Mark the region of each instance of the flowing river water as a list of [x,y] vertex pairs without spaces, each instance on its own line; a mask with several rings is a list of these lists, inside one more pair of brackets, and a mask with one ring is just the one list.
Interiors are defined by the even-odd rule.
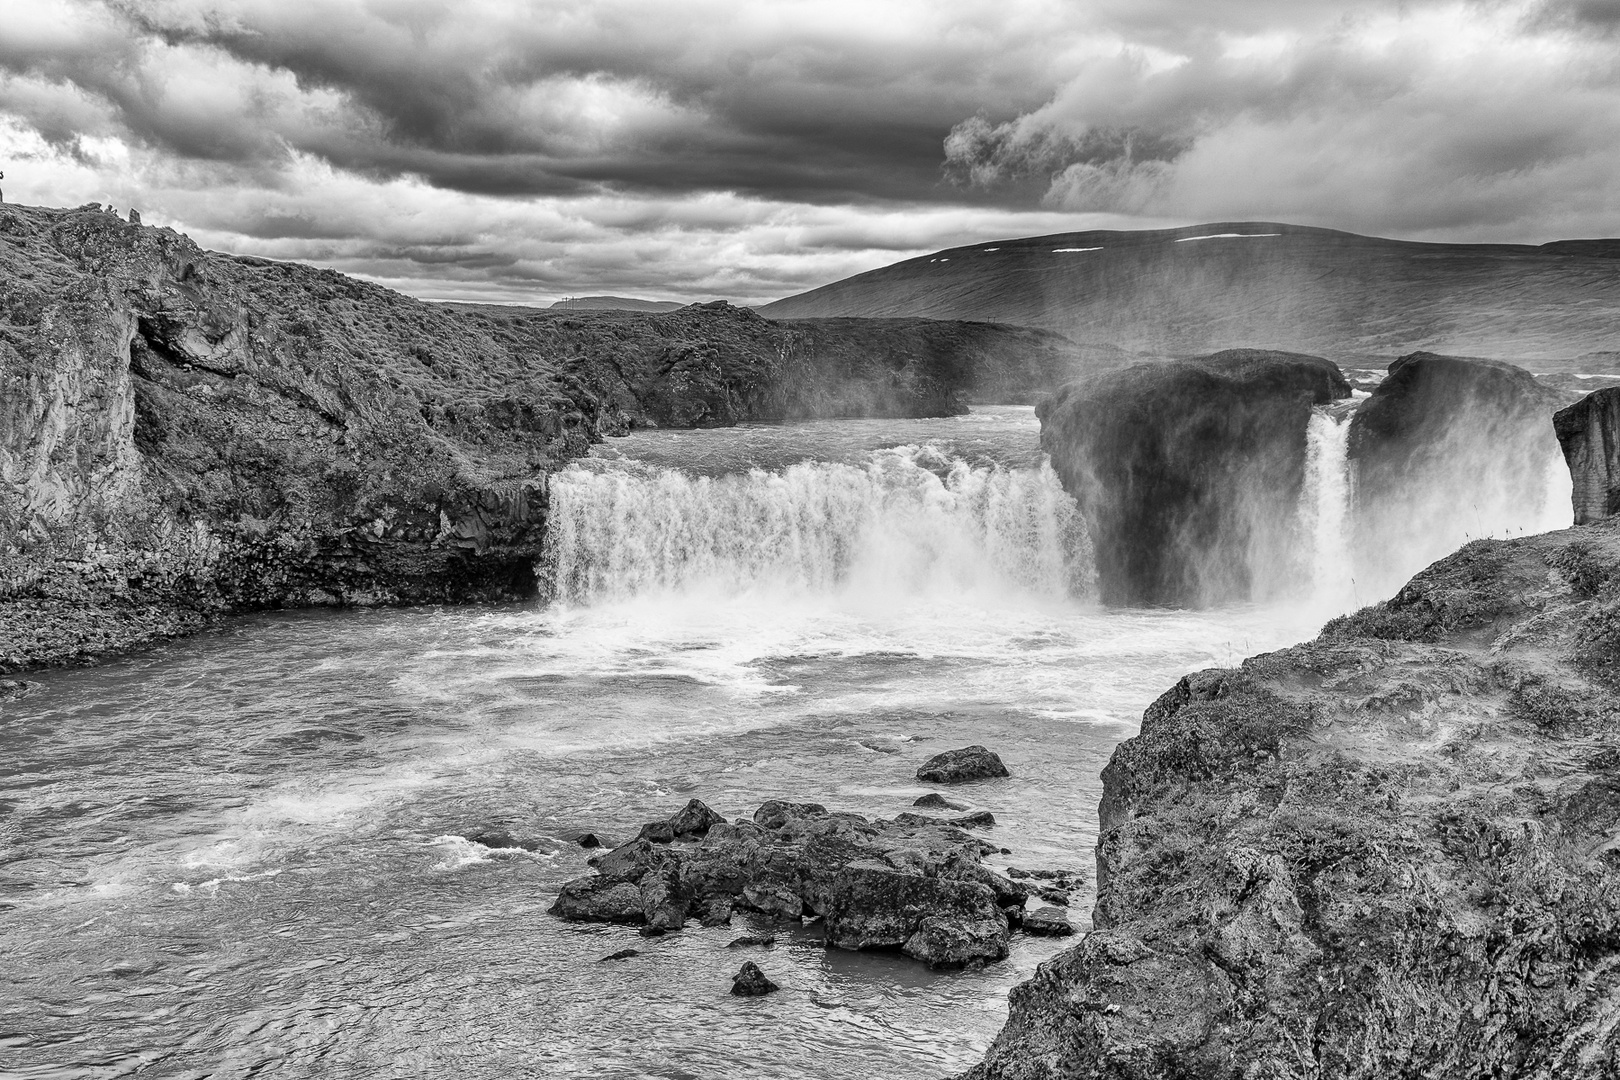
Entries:
[[[1001,865],[1091,869],[1101,768],[1152,700],[1184,673],[1295,642],[1348,602],[1335,572],[1344,495],[1331,490],[1344,439],[1330,420],[1313,425],[1312,478],[1300,505],[1327,586],[1323,603],[1199,612],[1102,610],[1091,603],[1090,552],[1070,501],[1041,457],[1032,410],[991,407],[957,419],[746,426],[722,431],[636,433],[553,477],[549,601],[525,607],[269,614],[101,668],[34,675],[44,688],[0,713],[0,1073],[7,1077],[287,1077],[364,1076],[742,1078],[942,1077],[974,1063],[1004,1020],[1007,992],[1064,943],[1016,936],[1010,959],[981,970],[934,973],[906,959],[826,950],[814,924],[782,928],[770,949],[727,950],[749,921],[642,940],[633,928],[563,924],[545,913],[562,882],[588,872],[575,831],[621,838],[697,796],[731,818],[775,797],[891,817],[931,788],[914,781],[917,764],[944,748],[984,742],[1009,762],[1012,779],[955,789],[954,796],[995,812]],[[730,997],[730,975],[753,958],[784,991],[759,1000]],[[536,851],[490,851],[458,836],[490,824],[536,842]],[[1075,893],[1070,914],[1084,930],[1092,897]]]

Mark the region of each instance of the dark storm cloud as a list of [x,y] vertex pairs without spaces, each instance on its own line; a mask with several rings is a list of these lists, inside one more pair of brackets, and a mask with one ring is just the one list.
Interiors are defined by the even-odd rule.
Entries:
[[0,153],[11,176],[6,195],[50,202],[116,201],[224,248],[329,263],[429,295],[532,299],[539,283],[566,291],[747,298],[776,296],[932,248],[1058,230],[1263,218],[1414,237],[1521,240],[1615,233],[1620,193],[1620,0],[486,0],[27,0],[0,17]]
[[[1010,39],[993,27],[916,8],[918,35],[804,7],[795,19],[754,18],[737,5],[535,3],[491,4],[241,2],[206,6],[174,3],[70,4],[75,23],[66,41],[15,44],[0,28],[0,69],[68,86],[99,102],[133,137],[181,156],[239,163],[306,151],[345,169],[380,177],[412,173],[446,188],[497,195],[560,194],[608,184],[654,191],[731,190],[802,200],[962,199],[940,184],[940,140],[961,117],[987,108],[1003,116],[1039,104],[1047,90],[1038,27]],[[169,67],[176,63],[215,67],[229,88],[218,108],[176,99]]]

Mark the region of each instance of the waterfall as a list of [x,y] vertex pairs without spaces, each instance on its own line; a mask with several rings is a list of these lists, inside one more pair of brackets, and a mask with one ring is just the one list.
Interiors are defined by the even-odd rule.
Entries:
[[754,590],[825,594],[842,591],[869,597],[978,593],[989,596],[1088,597],[1092,594],[1090,547],[1077,508],[1048,464],[1028,469],[973,464],[926,446],[873,452],[864,465],[807,461],[784,469],[706,476],[630,463],[588,462],[571,466],[551,478],[546,584],[554,600],[581,605],[657,592],[705,591],[729,594]]
[[1312,602],[1326,608],[1348,610],[1355,605],[1355,588],[1349,528],[1353,486],[1347,451],[1351,411],[1341,408],[1314,408],[1308,423],[1304,481],[1300,505],[1301,528],[1309,548],[1309,591]]

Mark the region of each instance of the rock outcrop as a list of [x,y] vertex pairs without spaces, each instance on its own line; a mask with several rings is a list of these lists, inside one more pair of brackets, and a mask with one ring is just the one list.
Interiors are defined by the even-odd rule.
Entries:
[[533,595],[546,526],[549,472],[603,437],[639,426],[716,426],[747,419],[847,415],[939,415],[959,412],[980,361],[1028,340],[1032,331],[900,322],[874,330],[850,321],[780,324],[727,304],[697,305],[666,313],[556,311],[422,302],[327,270],[205,251],[177,232],[129,223],[95,204],[72,211],[0,206],[0,671],[93,658],[126,646],[192,632],[218,612],[315,605],[501,600]]
[[1469,540],[1567,525],[1561,491],[1549,495],[1563,470],[1551,418],[1569,395],[1537,382],[1527,370],[1499,361],[1452,357],[1419,352],[1391,363],[1387,376],[1352,416],[1348,449],[1356,480],[1352,546],[1356,578],[1365,596],[1387,596],[1414,572]]
[[719,908],[742,910],[788,920],[822,916],[826,945],[849,950],[896,949],[933,967],[957,967],[993,962],[1007,956],[1010,931],[1018,924],[1031,891],[984,866],[980,858],[988,846],[949,825],[916,821],[870,821],[855,814],[830,812],[820,805],[767,802],[748,820],[710,825],[701,837],[662,843],[640,838],[592,860],[596,874],[566,883],[550,912],[567,920],[642,924],[667,931],[680,928],[687,918]]
[[1140,735],[1120,745],[1103,775],[1095,930],[1011,993],[1009,1021],[969,1080],[1308,1078],[1472,1080],[1481,1076],[1589,1080],[1620,1074],[1620,521],[1522,539],[1473,542],[1412,579],[1392,600],[1331,622],[1313,642],[1187,677],[1145,711]]
[[1067,490],[1076,497],[1090,525],[1100,596],[1105,604],[1195,606],[1266,598],[1290,590],[1298,557],[1296,506],[1303,479],[1307,427],[1312,407],[1350,396],[1350,388],[1335,364],[1318,357],[1251,350],[1233,350],[1194,360],[1140,365],[1063,388],[1040,406],[1042,442]]
[[1572,501],[1575,525],[1586,524],[1620,512],[1620,387],[1598,390],[1554,414],[1554,429],[1572,478]]

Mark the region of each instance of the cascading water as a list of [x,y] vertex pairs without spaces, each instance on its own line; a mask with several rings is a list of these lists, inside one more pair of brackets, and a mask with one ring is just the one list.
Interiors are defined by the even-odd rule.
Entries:
[[554,599],[575,605],[692,589],[729,594],[758,590],[797,593],[899,596],[1026,593],[1051,600],[1091,596],[1090,547],[1077,509],[1048,464],[1023,468],[969,463],[930,446],[905,446],[871,453],[864,465],[822,461],[802,462],[777,471],[754,470],[717,476],[692,475],[679,470],[597,463],[567,469],[552,479],[546,575]]
[[1348,453],[1350,411],[1342,408],[1315,408],[1308,422],[1304,485],[1301,493],[1300,514],[1302,531],[1308,539],[1310,551],[1310,600],[1314,606],[1347,611],[1356,601],[1349,530],[1353,485]]

